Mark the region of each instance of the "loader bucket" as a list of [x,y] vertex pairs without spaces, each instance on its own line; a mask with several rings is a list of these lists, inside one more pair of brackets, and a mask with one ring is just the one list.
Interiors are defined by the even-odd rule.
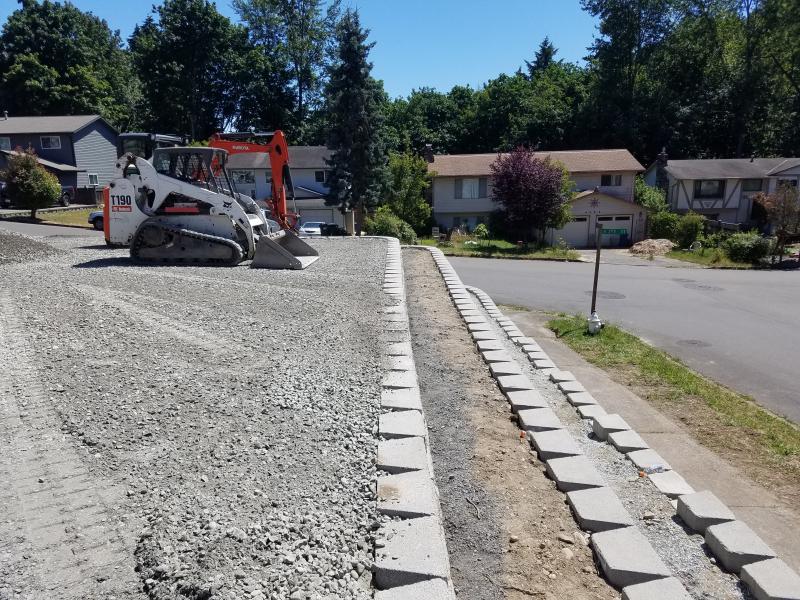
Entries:
[[294,233],[289,231],[281,231],[281,232],[260,238],[257,245],[255,255],[251,263],[251,268],[284,269],[304,269],[320,258],[318,252]]

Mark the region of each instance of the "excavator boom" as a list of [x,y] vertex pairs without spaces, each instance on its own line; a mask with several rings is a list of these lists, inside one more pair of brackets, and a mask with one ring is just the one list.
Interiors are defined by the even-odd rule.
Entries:
[[214,134],[209,143],[209,147],[227,150],[228,154],[251,153],[266,153],[269,157],[271,176],[271,197],[269,201],[273,219],[279,223],[283,229],[297,231],[299,215],[288,210],[288,196],[294,194],[289,163],[289,156],[288,147],[285,136],[282,131],[277,130],[273,132],[259,133],[248,132],[218,133]]

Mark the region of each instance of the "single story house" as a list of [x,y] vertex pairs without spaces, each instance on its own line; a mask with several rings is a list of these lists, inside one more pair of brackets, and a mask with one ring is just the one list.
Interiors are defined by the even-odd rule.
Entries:
[[[330,170],[327,164],[331,151],[324,146],[289,146],[289,162],[295,193],[297,211],[300,215],[301,223],[319,221],[344,226],[344,217],[337,207],[326,204],[329,190],[328,183]],[[242,153],[229,156],[228,168],[238,190],[258,200],[269,198],[271,194],[271,173],[268,154],[263,153]],[[294,211],[295,207],[290,204],[289,210]]]
[[670,160],[664,151],[645,173],[644,178],[649,185],[665,188],[667,201],[673,211],[681,213],[692,211],[703,215],[712,220],[738,224],[748,224],[755,221],[753,197],[760,192],[772,193],[785,183],[797,188],[800,177],[800,158],[761,158]]
[[114,177],[117,154],[117,131],[99,115],[9,117],[6,113],[0,120],[0,170],[6,166],[8,157],[18,149],[33,148],[39,159],[39,163],[54,174],[65,189],[75,191],[72,200],[95,202],[101,189]]
[[[572,247],[594,247],[595,226],[599,223],[610,232],[602,236],[602,246],[626,246],[645,237],[646,212],[634,202],[634,179],[645,168],[625,149],[565,151],[535,152],[537,158],[544,159],[548,157],[563,164],[569,172],[577,192],[571,203],[573,220],[561,229],[548,231],[548,240],[556,245],[561,240]],[[492,199],[491,165],[499,155],[493,153],[480,154],[428,156],[429,172],[433,175],[432,200],[434,219],[441,228],[461,227],[472,229],[480,223],[488,223],[489,215],[499,207]]]

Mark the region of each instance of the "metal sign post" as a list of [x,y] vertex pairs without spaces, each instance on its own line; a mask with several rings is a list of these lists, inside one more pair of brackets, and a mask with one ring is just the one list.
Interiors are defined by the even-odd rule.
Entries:
[[587,323],[589,334],[596,334],[601,329],[602,324],[596,312],[596,301],[598,281],[601,250],[601,238],[603,231],[601,222],[596,222],[596,256],[590,315]]

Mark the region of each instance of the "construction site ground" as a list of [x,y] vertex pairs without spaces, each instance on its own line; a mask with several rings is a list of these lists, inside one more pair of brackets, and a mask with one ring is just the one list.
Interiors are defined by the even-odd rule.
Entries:
[[379,240],[317,241],[322,258],[308,271],[267,271],[236,268],[134,266],[123,249],[108,249],[94,237],[49,237],[45,242],[0,231],[0,565],[0,600],[176,598],[331,599],[372,597],[371,568],[376,521],[375,486],[376,429],[380,394],[380,306],[385,243]]

